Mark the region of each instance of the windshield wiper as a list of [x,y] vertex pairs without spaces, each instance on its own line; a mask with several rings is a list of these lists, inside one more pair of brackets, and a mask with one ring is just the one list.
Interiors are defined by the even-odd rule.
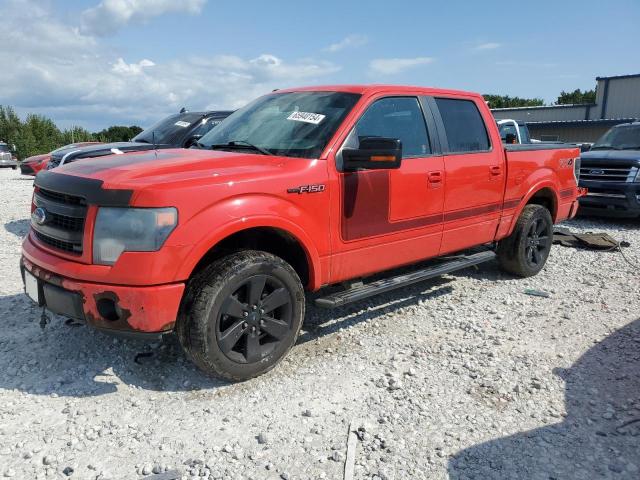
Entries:
[[634,146],[624,147],[620,149],[622,150],[638,150],[640,149],[640,145],[636,145]]
[[246,141],[242,140],[238,140],[234,141],[230,141],[226,144],[214,144],[209,146],[208,148],[213,149],[220,149],[229,148],[233,149],[235,148],[246,149],[250,149],[258,152],[264,155],[268,155],[273,156],[273,153],[261,147],[252,144]]
[[599,149],[606,150],[620,150],[620,148],[619,147],[615,147],[611,145],[599,145],[597,146],[592,146],[590,150],[601,150]]
[[137,139],[139,140],[135,140],[135,142],[140,143],[144,143],[151,144],[151,142],[145,139]]

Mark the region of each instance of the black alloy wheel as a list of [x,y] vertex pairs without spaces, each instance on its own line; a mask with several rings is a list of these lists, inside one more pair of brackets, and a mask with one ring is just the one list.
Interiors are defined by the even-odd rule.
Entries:
[[221,350],[230,360],[241,363],[254,363],[269,355],[284,340],[289,336],[292,328],[292,300],[289,293],[283,284],[275,277],[268,275],[257,275],[247,279],[230,295],[224,300],[216,325],[216,340]]
[[526,243],[525,252],[527,261],[532,268],[536,268],[545,262],[550,244],[551,227],[543,218],[536,218],[531,223],[526,239]]

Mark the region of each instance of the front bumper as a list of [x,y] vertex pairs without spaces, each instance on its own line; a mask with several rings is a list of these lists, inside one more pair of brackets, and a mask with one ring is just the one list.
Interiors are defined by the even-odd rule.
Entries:
[[185,285],[181,283],[139,287],[93,283],[62,277],[52,272],[43,269],[23,256],[20,266],[24,282],[25,270],[37,278],[39,304],[51,311],[86,323],[96,328],[118,334],[147,337],[151,334],[161,334],[173,331]]
[[0,159],[0,168],[15,168],[18,166],[18,162],[16,160],[12,159]]
[[640,216],[640,183],[634,182],[611,182],[581,181],[579,186],[588,188],[588,194],[579,199],[580,206],[579,213],[586,214],[616,217],[626,217],[628,218]]
[[22,163],[20,165],[21,174],[26,175],[34,176],[37,172],[34,169],[30,164]]

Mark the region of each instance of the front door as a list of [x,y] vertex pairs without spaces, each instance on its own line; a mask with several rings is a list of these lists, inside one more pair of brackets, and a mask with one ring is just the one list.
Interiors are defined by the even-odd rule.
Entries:
[[[440,247],[444,196],[444,167],[442,155],[433,146],[435,133],[428,130],[422,105],[417,97],[408,96],[404,97],[384,97],[373,100],[356,123],[341,148],[358,148],[360,140],[365,137],[384,137],[401,139],[403,163],[398,170],[366,170],[339,173],[341,202],[339,237],[335,237],[331,273],[332,281],[339,281],[402,265],[437,255]],[[341,171],[341,153],[337,152],[336,159],[337,169]],[[433,122],[428,110],[429,120]]]

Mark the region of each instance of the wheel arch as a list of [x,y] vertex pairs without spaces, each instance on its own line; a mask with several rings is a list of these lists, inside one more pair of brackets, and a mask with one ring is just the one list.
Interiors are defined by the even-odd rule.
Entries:
[[510,235],[513,231],[517,222],[526,206],[530,204],[536,204],[541,205],[549,210],[554,224],[558,216],[559,200],[558,188],[554,182],[547,180],[536,184],[530,187],[520,202],[519,207],[513,215],[510,222],[509,228],[504,236]]
[[320,274],[320,260],[319,255],[311,240],[301,228],[292,223],[280,218],[267,218],[263,217],[249,218],[244,217],[241,221],[230,224],[218,230],[197,245],[181,269],[180,276],[184,278],[190,278],[211,262],[225,255],[236,251],[248,249],[264,251],[276,255],[289,263],[299,276],[303,285],[310,290],[316,290],[321,285]]

